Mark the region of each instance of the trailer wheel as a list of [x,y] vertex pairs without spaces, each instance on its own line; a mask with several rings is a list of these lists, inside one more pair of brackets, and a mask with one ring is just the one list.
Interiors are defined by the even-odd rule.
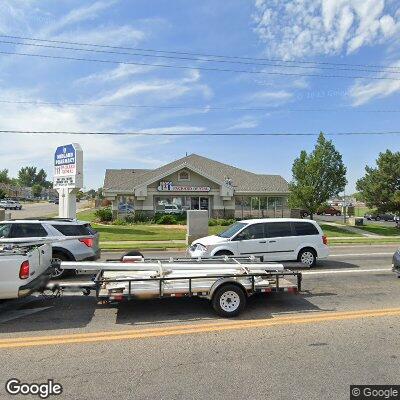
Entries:
[[232,284],[227,284],[218,288],[214,294],[212,300],[212,305],[214,309],[217,314],[223,317],[232,317],[236,316],[245,308],[246,302],[246,297],[242,289],[236,285]]

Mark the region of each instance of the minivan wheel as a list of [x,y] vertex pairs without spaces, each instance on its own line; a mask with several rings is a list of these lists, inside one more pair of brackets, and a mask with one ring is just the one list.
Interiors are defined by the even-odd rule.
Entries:
[[217,289],[213,296],[212,301],[212,305],[214,309],[217,314],[223,317],[232,317],[236,316],[245,308],[246,300],[246,296],[241,288],[233,284],[225,284]]
[[307,248],[302,250],[301,250],[298,257],[298,261],[310,267],[314,267],[316,264],[316,262],[317,258],[316,253],[313,249]]
[[[65,277],[73,275],[73,274],[77,272],[73,270],[65,270],[60,267],[55,267],[54,273],[52,274],[52,278],[55,279],[65,278]],[[57,262],[66,261],[70,261],[70,259],[65,255],[61,253],[53,253],[52,262],[52,263]]]

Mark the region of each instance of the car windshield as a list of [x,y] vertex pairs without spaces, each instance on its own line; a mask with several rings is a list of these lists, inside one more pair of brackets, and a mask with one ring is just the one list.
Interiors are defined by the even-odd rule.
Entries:
[[218,234],[217,236],[224,238],[230,238],[233,236],[248,224],[241,222],[236,222],[227,229],[224,231]]

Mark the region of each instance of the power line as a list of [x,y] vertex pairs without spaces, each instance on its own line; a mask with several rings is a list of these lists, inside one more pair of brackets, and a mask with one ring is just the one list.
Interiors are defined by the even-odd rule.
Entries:
[[361,76],[345,75],[328,75],[316,74],[294,73],[278,72],[254,70],[223,69],[218,68],[195,66],[197,67],[190,66],[174,65],[154,63],[133,62],[112,60],[93,59],[73,57],[49,55],[12,52],[0,51],[0,54],[9,55],[13,55],[35,57],[49,59],[67,60],[74,61],[95,62],[113,64],[138,65],[143,66],[151,66],[165,68],[192,70],[199,70],[219,72],[233,72],[237,73],[260,74],[278,76],[297,76],[308,77],[331,78],[365,79],[378,80],[389,80],[398,81],[400,78],[382,77]]
[[327,65],[339,66],[362,67],[369,68],[392,69],[400,70],[400,67],[384,65],[361,64],[343,63],[338,63],[314,61],[296,61],[280,59],[262,58],[249,57],[225,55],[205,53],[199,53],[183,51],[171,51],[152,49],[107,45],[103,45],[91,43],[56,40],[37,38],[6,35],[0,35],[0,37],[24,40],[43,42],[74,45],[95,47],[100,48],[106,48],[124,50],[129,50],[147,52],[153,52],[167,54],[187,55],[203,57],[210,57],[241,60],[265,61],[272,62],[281,62],[289,64],[304,64]]
[[292,108],[278,109],[275,107],[225,107],[202,105],[204,106],[190,106],[168,105],[133,104],[109,104],[87,103],[52,102],[40,101],[22,101],[4,100],[0,99],[0,104],[9,104],[32,105],[43,106],[50,105],[64,107],[83,107],[118,108],[161,109],[178,109],[187,110],[210,111],[254,111],[283,113],[286,112],[349,112],[372,113],[399,113],[400,110],[392,109],[393,110],[387,109],[374,110],[368,109],[364,110],[351,107],[327,108]]
[[385,69],[372,69],[350,68],[318,66],[304,65],[295,65],[263,63],[243,61],[235,61],[214,59],[187,57],[167,55],[134,53],[117,51],[103,50],[80,48],[55,45],[42,44],[17,42],[0,40],[0,43],[7,44],[27,46],[56,49],[99,53],[106,54],[113,54],[157,58],[203,62],[237,64],[273,67],[293,68],[310,69],[338,70],[341,71],[352,71],[376,73],[384,72],[391,74],[400,74],[400,71],[389,71]]
[[[186,133],[160,132],[147,132],[135,131],[125,132],[117,131],[113,132],[85,131],[41,131],[19,130],[0,130],[0,134],[4,133],[21,134],[44,134],[77,135],[98,135],[102,136],[106,135],[113,136],[204,136],[238,136],[245,137],[247,136],[251,137],[258,136],[318,136],[320,133],[302,133],[296,132],[292,133],[282,132],[274,132],[266,133],[262,132],[246,133],[233,133],[229,132],[211,133],[190,132]],[[366,131],[362,132],[329,132],[324,134],[328,136],[374,135],[380,136],[385,135],[395,135],[400,134],[400,131]]]

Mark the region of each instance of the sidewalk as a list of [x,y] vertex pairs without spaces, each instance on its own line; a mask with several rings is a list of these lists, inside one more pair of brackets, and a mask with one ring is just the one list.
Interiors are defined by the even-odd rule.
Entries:
[[[340,229],[360,235],[364,237],[376,238],[380,238],[389,237],[387,236],[377,235],[377,234],[369,232],[366,231],[353,226],[344,225],[333,222],[330,222],[324,221],[324,224],[340,228]],[[347,238],[361,238],[359,237],[353,237],[347,236]],[[329,238],[331,239],[335,239],[337,238],[331,237]]]

